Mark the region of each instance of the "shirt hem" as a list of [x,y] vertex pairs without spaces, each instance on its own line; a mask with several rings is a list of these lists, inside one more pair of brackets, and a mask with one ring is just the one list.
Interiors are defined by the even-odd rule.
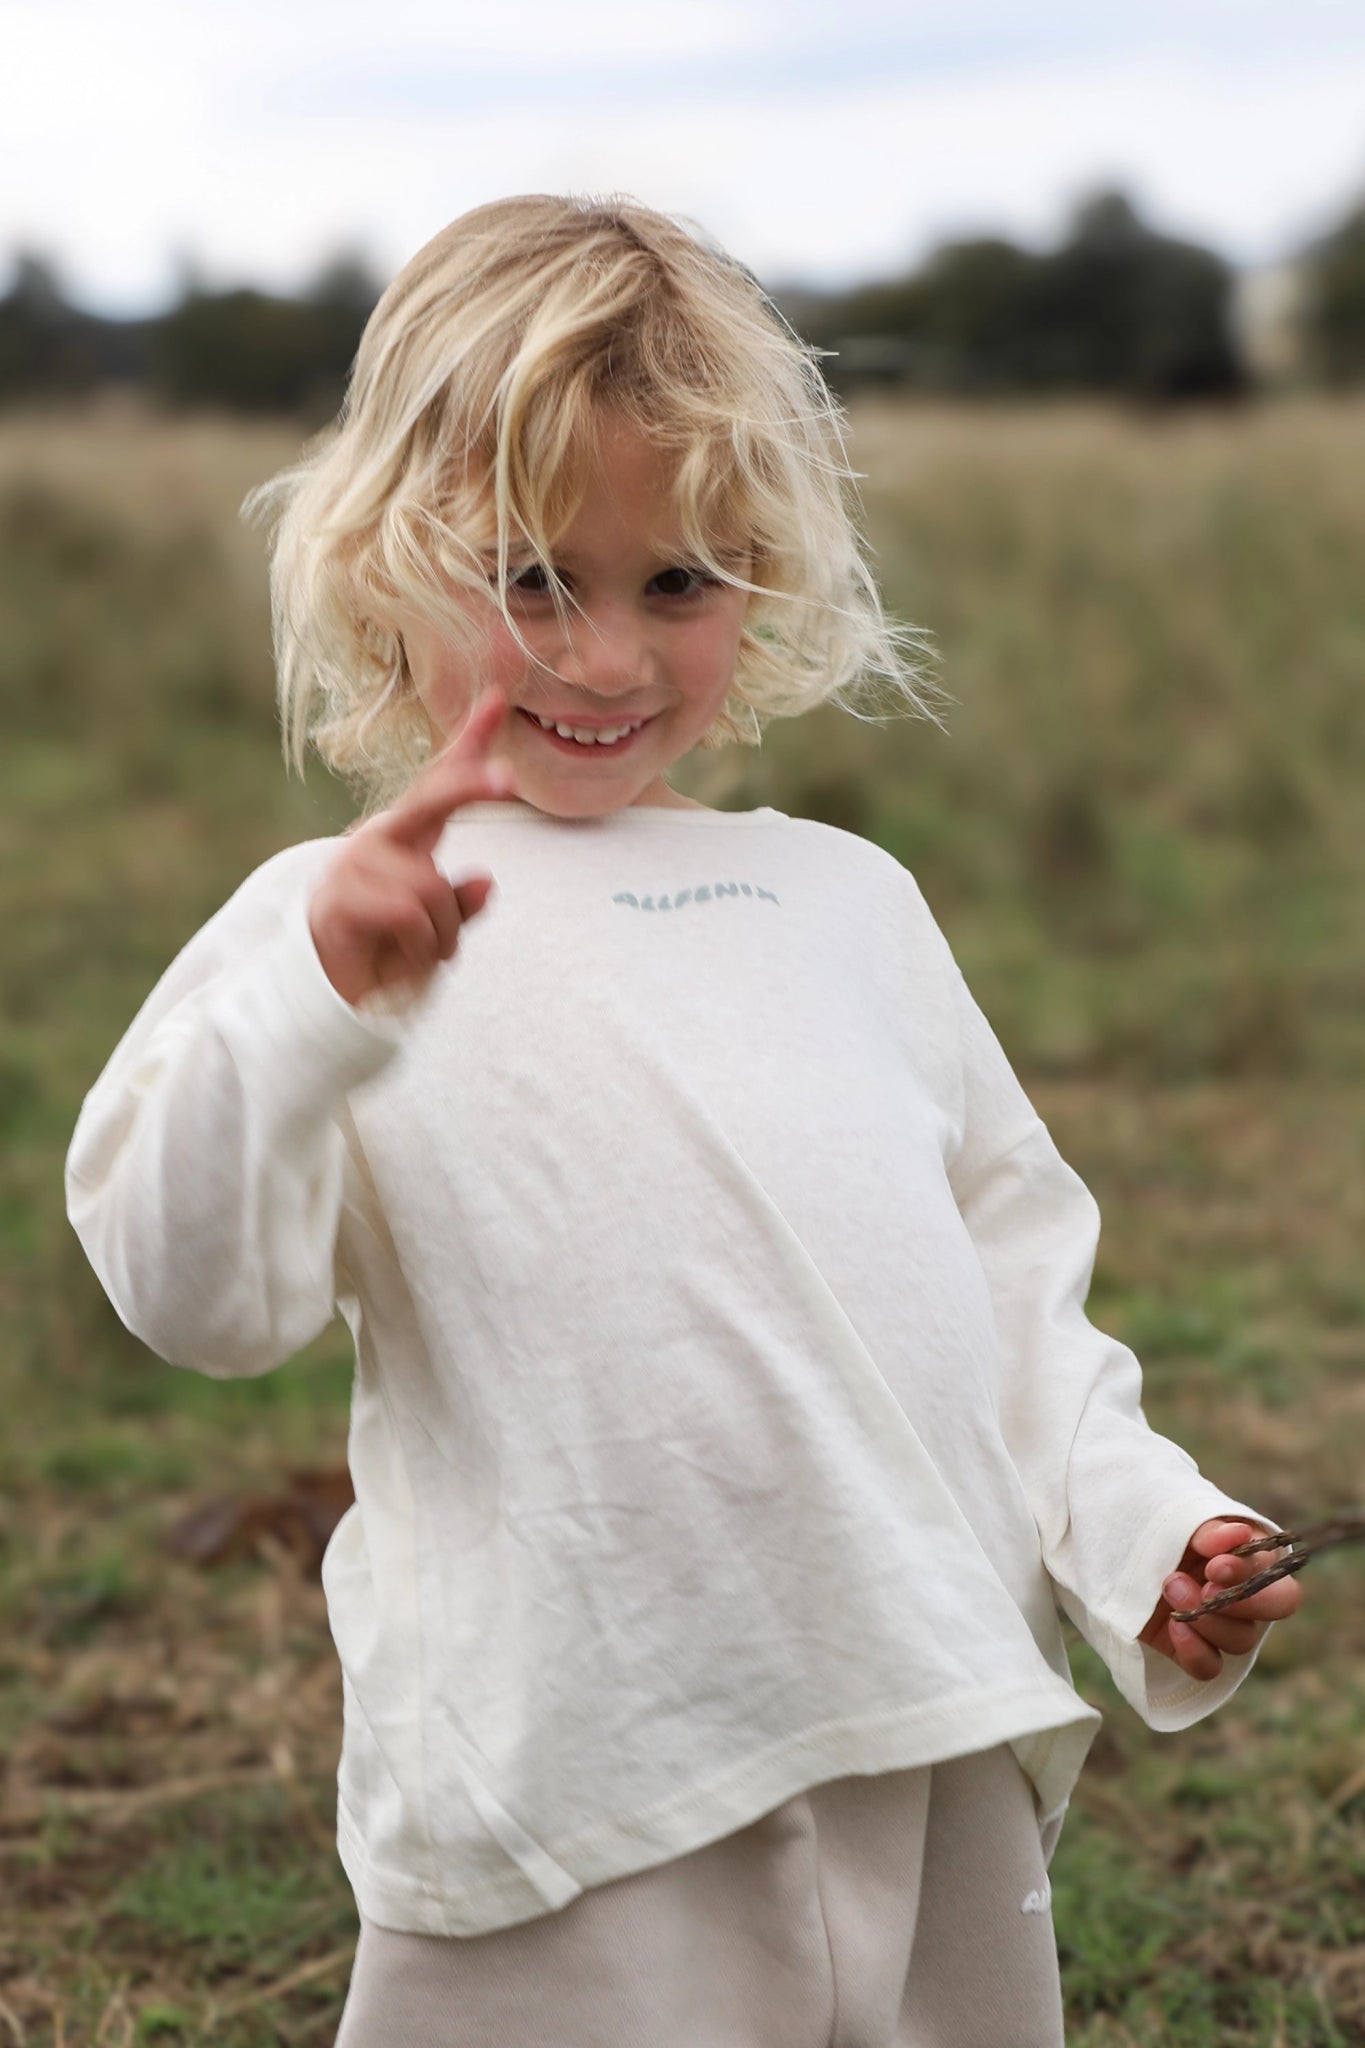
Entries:
[[[1042,1828],[1056,1832],[1101,1716],[1059,1679],[1070,1709],[1061,1712],[1056,1687],[1006,1688],[827,1725],[785,1741],[637,1815],[621,1817],[560,1844],[546,1844],[547,1853],[583,1892],[685,1855],[744,1827],[811,1786],[835,1778],[920,1768],[1009,1742],[1034,1786]],[[351,1813],[338,1802],[338,1853],[363,1917],[393,1931],[457,1937],[486,1933],[544,1916],[552,1907],[521,1870],[513,1869],[474,1885],[438,1889],[376,1864]]]

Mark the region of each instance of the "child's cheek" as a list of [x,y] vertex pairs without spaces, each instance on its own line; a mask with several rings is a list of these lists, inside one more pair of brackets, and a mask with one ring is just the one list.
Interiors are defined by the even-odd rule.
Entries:
[[488,683],[497,687],[509,701],[520,701],[524,693],[526,678],[533,664],[534,648],[529,636],[524,636],[532,650],[531,657],[504,621],[499,618],[489,632],[486,665],[486,678]]

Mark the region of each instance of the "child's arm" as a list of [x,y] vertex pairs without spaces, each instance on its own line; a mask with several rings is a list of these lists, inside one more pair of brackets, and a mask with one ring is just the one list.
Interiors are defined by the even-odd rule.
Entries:
[[430,856],[445,817],[461,803],[506,792],[505,776],[488,765],[486,719],[434,762],[400,803],[341,842],[295,848],[260,869],[179,955],[144,1005],[83,1104],[65,1166],[68,1214],[95,1271],[125,1325],[161,1357],[219,1378],[269,1371],[317,1335],[336,1310],[335,1253],[344,1192],[345,1144],[337,1114],[346,1092],[376,1075],[397,1050],[408,1021],[363,1013],[352,1004],[396,981],[421,984],[454,949],[460,923],[481,909],[490,885],[482,876],[452,888]]
[[[1001,1426],[1030,1502],[1059,1604],[1102,1656],[1127,1699],[1156,1727],[1179,1727],[1209,1712],[1246,1675],[1263,1631],[1214,1660],[1186,1638],[1183,1657],[1163,1620],[1170,1609],[1163,1588],[1189,1561],[1192,1535],[1205,1524],[1231,1517],[1260,1529],[1274,1526],[1206,1480],[1187,1453],[1150,1429],[1141,1406],[1141,1369],[1129,1348],[1093,1327],[1084,1313],[1098,1241],[1099,1213],[1090,1193],[1060,1155],[948,954],[962,1063],[961,1132],[947,1165],[951,1183],[989,1284],[1002,1351]],[[1257,1620],[1290,1610],[1286,1602],[1257,1609]]]

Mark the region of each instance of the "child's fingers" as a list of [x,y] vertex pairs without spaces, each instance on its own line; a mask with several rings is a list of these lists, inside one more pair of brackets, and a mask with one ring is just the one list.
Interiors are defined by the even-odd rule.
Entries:
[[448,961],[455,953],[463,926],[481,910],[494,884],[490,876],[472,877],[457,885],[452,885],[437,871],[435,877],[436,887],[426,898],[436,940],[437,958]]
[[1222,1654],[1215,1646],[1204,1639],[1193,1625],[1172,1620],[1169,1624],[1168,1634],[1173,1658],[1187,1674],[1203,1682],[1217,1677],[1222,1669]]
[[[430,855],[382,836],[368,842],[364,868],[353,883],[353,908],[362,909],[365,892],[376,893],[385,904],[412,903],[414,930],[421,931],[415,905],[425,911],[443,959],[453,952],[461,923],[481,909],[493,884],[491,876],[470,876],[453,885]],[[363,922],[373,925],[376,914],[372,902]]]
[[1191,1537],[1189,1546],[1198,1556],[1207,1560],[1236,1549],[1243,1544],[1271,1532],[1264,1527],[1241,1520],[1213,1519],[1202,1524]]
[[493,741],[503,725],[508,711],[507,701],[498,687],[489,686],[474,700],[461,727],[435,757],[437,761],[452,755],[471,761],[488,761]]
[[[1258,1636],[1269,1622],[1287,1618],[1299,1608],[1301,1592],[1294,1579],[1285,1578],[1244,1599],[1215,1609],[1192,1625],[1208,1633],[1208,1623],[1227,1621]],[[1204,1584],[1183,1572],[1174,1575],[1165,1582],[1162,1594],[1172,1609],[1196,1610],[1213,1593],[1219,1593],[1262,1568],[1264,1554],[1255,1560],[1228,1558],[1212,1561]],[[1232,1640],[1221,1643],[1224,1648],[1233,1649]],[[1222,1640],[1216,1633],[1209,1640]]]
[[[1237,1616],[1247,1616],[1264,1621],[1283,1619],[1297,1611],[1302,1597],[1301,1589],[1293,1577],[1288,1576],[1222,1611]],[[1222,1591],[1253,1578],[1284,1556],[1285,1550],[1261,1551],[1250,1557],[1219,1555],[1210,1559],[1204,1571],[1210,1589]]]
[[1219,1610],[1188,1624],[1204,1641],[1220,1651],[1228,1654],[1243,1655],[1249,1654],[1264,1631],[1258,1621],[1231,1616],[1227,1610]]
[[483,910],[494,884],[490,875],[473,874],[452,883],[429,853],[386,836],[373,819],[335,862],[314,893],[309,905],[309,925],[323,970],[344,999],[355,1004],[375,987],[414,979],[424,984],[438,964],[454,956],[464,924]]
[[1186,1621],[1175,1620],[1169,1610],[1196,1610],[1209,1595],[1250,1579],[1281,1553],[1267,1551],[1244,1559],[1228,1554],[1256,1537],[1270,1532],[1242,1520],[1212,1520],[1201,1525],[1193,1535],[1180,1569],[1168,1577],[1162,1588],[1164,1607],[1159,1606],[1141,1639],[1167,1654],[1190,1676],[1206,1683],[1220,1674],[1224,1655],[1247,1655],[1256,1647],[1268,1623],[1294,1613],[1302,1596],[1295,1580],[1288,1577],[1241,1600]]
[[419,789],[416,783],[382,818],[382,832],[396,843],[430,852],[451,815],[464,805],[484,800],[497,800],[512,794],[513,784],[510,769],[496,763],[486,765],[444,761],[439,774]]
[[1219,1610],[1225,1616],[1265,1623],[1285,1619],[1297,1612],[1302,1600],[1302,1590],[1294,1578],[1285,1578]]
[[489,690],[477,701],[456,737],[426,765],[404,794],[376,821],[394,842],[429,850],[452,813],[466,803],[511,795],[514,783],[508,766],[490,758],[490,749],[505,717],[506,701],[497,690]]
[[453,894],[461,922],[468,921],[482,910],[494,885],[491,876],[475,876],[453,886]]
[[1205,1577],[1217,1587],[1229,1586],[1251,1579],[1288,1554],[1288,1545],[1279,1548],[1255,1552],[1251,1556],[1217,1555],[1209,1559],[1205,1566]]
[[[425,981],[444,945],[439,918],[423,898],[409,889],[397,889],[379,877],[360,886],[352,898],[352,908],[372,933],[365,945],[367,963],[361,987],[341,991],[352,1002],[376,983],[383,985],[414,978]],[[452,915],[454,908],[453,899],[448,899]]]
[[[381,883],[371,889],[366,900],[373,922],[382,932],[376,969],[382,982],[413,978],[424,983],[440,961],[449,960],[456,952],[464,925],[482,910],[494,885],[491,876],[475,876],[452,887],[436,869],[421,889],[385,889]],[[400,969],[393,965],[394,954],[403,962]],[[381,957],[386,951],[391,956],[386,963]]]

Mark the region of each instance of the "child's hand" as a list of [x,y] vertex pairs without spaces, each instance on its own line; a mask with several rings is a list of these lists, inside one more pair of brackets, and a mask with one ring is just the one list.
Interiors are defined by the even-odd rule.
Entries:
[[308,923],[323,969],[342,998],[353,1006],[373,991],[400,982],[421,989],[441,962],[454,954],[461,924],[482,910],[492,886],[491,876],[475,876],[452,886],[431,856],[450,815],[463,804],[512,794],[511,770],[489,760],[489,749],[507,708],[501,692],[490,688],[476,701],[458,735],[426,766],[398,801],[348,834],[309,901]]
[[1290,1616],[1300,1605],[1301,1591],[1296,1580],[1288,1577],[1237,1603],[1192,1622],[1171,1621],[1171,1610],[1197,1608],[1208,1594],[1253,1576],[1280,1553],[1267,1552],[1248,1558],[1231,1557],[1225,1553],[1269,1531],[1243,1521],[1213,1519],[1195,1530],[1178,1570],[1165,1581],[1162,1598],[1139,1639],[1173,1661],[1190,1676],[1207,1682],[1222,1670],[1223,1652],[1247,1655],[1259,1641],[1269,1622]]

